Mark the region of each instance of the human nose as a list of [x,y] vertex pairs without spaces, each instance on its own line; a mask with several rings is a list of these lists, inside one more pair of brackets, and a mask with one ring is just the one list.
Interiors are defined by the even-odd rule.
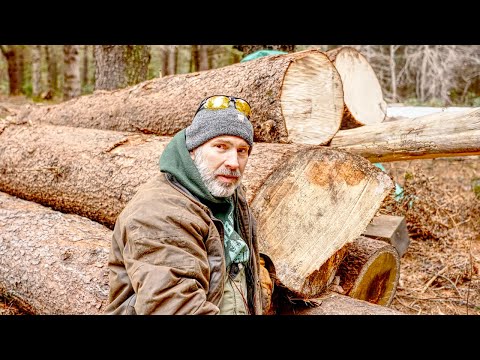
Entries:
[[230,151],[227,153],[227,157],[225,161],[225,166],[226,166],[231,169],[235,170],[239,168],[239,166],[238,155],[236,151]]

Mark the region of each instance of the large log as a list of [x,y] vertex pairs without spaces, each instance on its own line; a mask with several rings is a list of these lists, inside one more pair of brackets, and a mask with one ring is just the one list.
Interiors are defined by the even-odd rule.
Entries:
[[[247,197],[257,218],[259,232],[261,236],[261,250],[269,256],[275,265],[278,278],[287,287],[301,296],[313,297],[323,290],[337,267],[333,266],[319,272],[320,267],[343,246],[360,235],[393,187],[393,182],[387,174],[363,158],[341,150],[302,144],[255,143],[247,166],[244,182],[247,188]],[[158,172],[158,159],[170,137],[48,125],[24,125],[9,125],[0,136],[0,190],[24,199],[36,202],[60,211],[82,215],[112,228],[118,214],[132,197],[139,185]]]
[[297,305],[292,307],[280,314],[281,315],[405,315],[405,314],[394,309],[388,307],[375,304],[362,300],[357,299],[344,295],[333,292],[326,292],[316,299],[312,299],[310,306],[306,305],[302,306]]
[[343,149],[366,158],[372,162],[384,162],[459,156],[480,155],[480,107],[460,112],[449,112],[432,114],[412,119],[406,119],[393,121],[346,130],[340,130],[332,139],[329,145],[333,148]]
[[366,58],[358,51],[351,47],[345,46],[329,50],[326,53],[335,66],[341,77],[344,91],[344,114],[340,129],[347,129],[354,128],[365,125],[369,125],[381,123],[386,118],[387,105],[383,97],[382,89],[378,79],[373,69]]
[[312,49],[296,53],[270,56],[206,71],[169,76],[149,80],[130,87],[113,91],[98,91],[93,94],[81,96],[66,102],[54,105],[28,105],[16,115],[17,120],[70,126],[151,133],[159,135],[172,135],[189,125],[200,101],[207,96],[215,94],[228,94],[242,97],[248,100],[252,107],[252,122],[254,126],[254,140],[260,142],[290,142],[314,144],[327,144],[339,129],[343,113],[343,89],[340,76],[326,54],[316,49]]
[[399,279],[400,271],[400,256],[393,246],[383,241],[360,236],[348,245],[348,251],[339,267],[336,275],[340,277],[339,285],[343,288],[344,294],[354,298],[367,301],[378,305],[389,306],[393,300]]
[[27,312],[35,314],[101,314],[108,300],[108,272],[107,265],[109,246],[111,239],[111,230],[89,219],[73,214],[65,214],[37,204],[0,192],[0,293],[5,293]]
[[[41,315],[97,315],[102,314],[107,304],[108,296],[108,277],[107,260],[111,231],[102,225],[74,214],[65,214],[37,204],[0,192],[0,293],[6,294],[22,308],[32,314]],[[394,310],[335,293],[327,292],[310,302],[320,306],[314,308],[301,306],[306,303],[300,303],[279,314],[306,315],[373,314],[398,314]]]

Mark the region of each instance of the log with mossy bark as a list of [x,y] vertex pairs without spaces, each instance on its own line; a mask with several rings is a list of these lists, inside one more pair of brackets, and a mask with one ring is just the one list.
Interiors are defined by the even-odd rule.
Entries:
[[327,55],[332,62],[339,73],[342,81],[344,94],[344,113],[340,129],[347,129],[354,128],[365,125],[372,125],[380,123],[385,119],[386,115],[387,105],[383,97],[382,89],[379,81],[373,69],[366,58],[358,51],[354,47],[345,46],[332,49],[326,52]]
[[172,135],[189,125],[201,100],[209,95],[224,94],[242,97],[252,105],[252,122],[254,126],[254,140],[258,142],[292,142],[314,144],[326,144],[339,129],[343,113],[343,89],[339,74],[326,54],[315,49],[289,54],[276,55],[214,69],[186,74],[173,75],[149,80],[127,88],[110,91],[99,91],[55,105],[28,105],[11,117],[21,121],[41,122],[59,125],[149,133],[160,135]]
[[334,148],[343,149],[366,158],[372,162],[385,162],[458,156],[480,155],[480,108],[474,108],[459,112],[449,112],[432,114],[412,119],[406,119],[393,121],[346,130],[339,130],[328,146]]
[[[273,260],[279,280],[299,296],[312,297],[324,290],[338,266],[338,262],[322,268],[323,264],[348,242],[352,241],[361,234],[394,184],[388,175],[362,157],[326,147],[301,144],[256,143],[246,168],[244,183],[247,189],[247,198],[257,219],[261,250]],[[158,159],[171,137],[49,125],[33,125],[8,125],[0,136],[0,191],[68,213],[74,213],[91,219],[112,228],[117,216],[141,184],[159,172]]]

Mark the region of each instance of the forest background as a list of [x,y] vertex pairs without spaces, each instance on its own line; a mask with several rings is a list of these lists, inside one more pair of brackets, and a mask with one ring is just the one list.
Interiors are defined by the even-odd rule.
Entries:
[[[325,51],[342,45],[0,45],[0,95],[11,96],[24,96],[34,101],[61,102],[80,95],[89,94],[96,90],[110,90],[121,88],[154,78],[169,75],[186,73],[217,68],[240,62],[248,55],[262,49],[277,50],[291,53],[311,48],[317,48]],[[385,100],[388,104],[401,103],[405,105],[448,106],[480,106],[480,45],[349,45],[358,50],[368,60],[379,80]]]

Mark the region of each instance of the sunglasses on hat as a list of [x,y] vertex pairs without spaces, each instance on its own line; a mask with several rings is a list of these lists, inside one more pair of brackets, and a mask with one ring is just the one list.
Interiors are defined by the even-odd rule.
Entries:
[[213,95],[215,96],[210,96],[204,99],[200,104],[195,114],[202,109],[217,110],[221,109],[225,109],[229,107],[232,102],[236,109],[242,113],[249,119],[251,115],[251,108],[249,104],[246,100],[239,98],[231,96],[221,95]]

